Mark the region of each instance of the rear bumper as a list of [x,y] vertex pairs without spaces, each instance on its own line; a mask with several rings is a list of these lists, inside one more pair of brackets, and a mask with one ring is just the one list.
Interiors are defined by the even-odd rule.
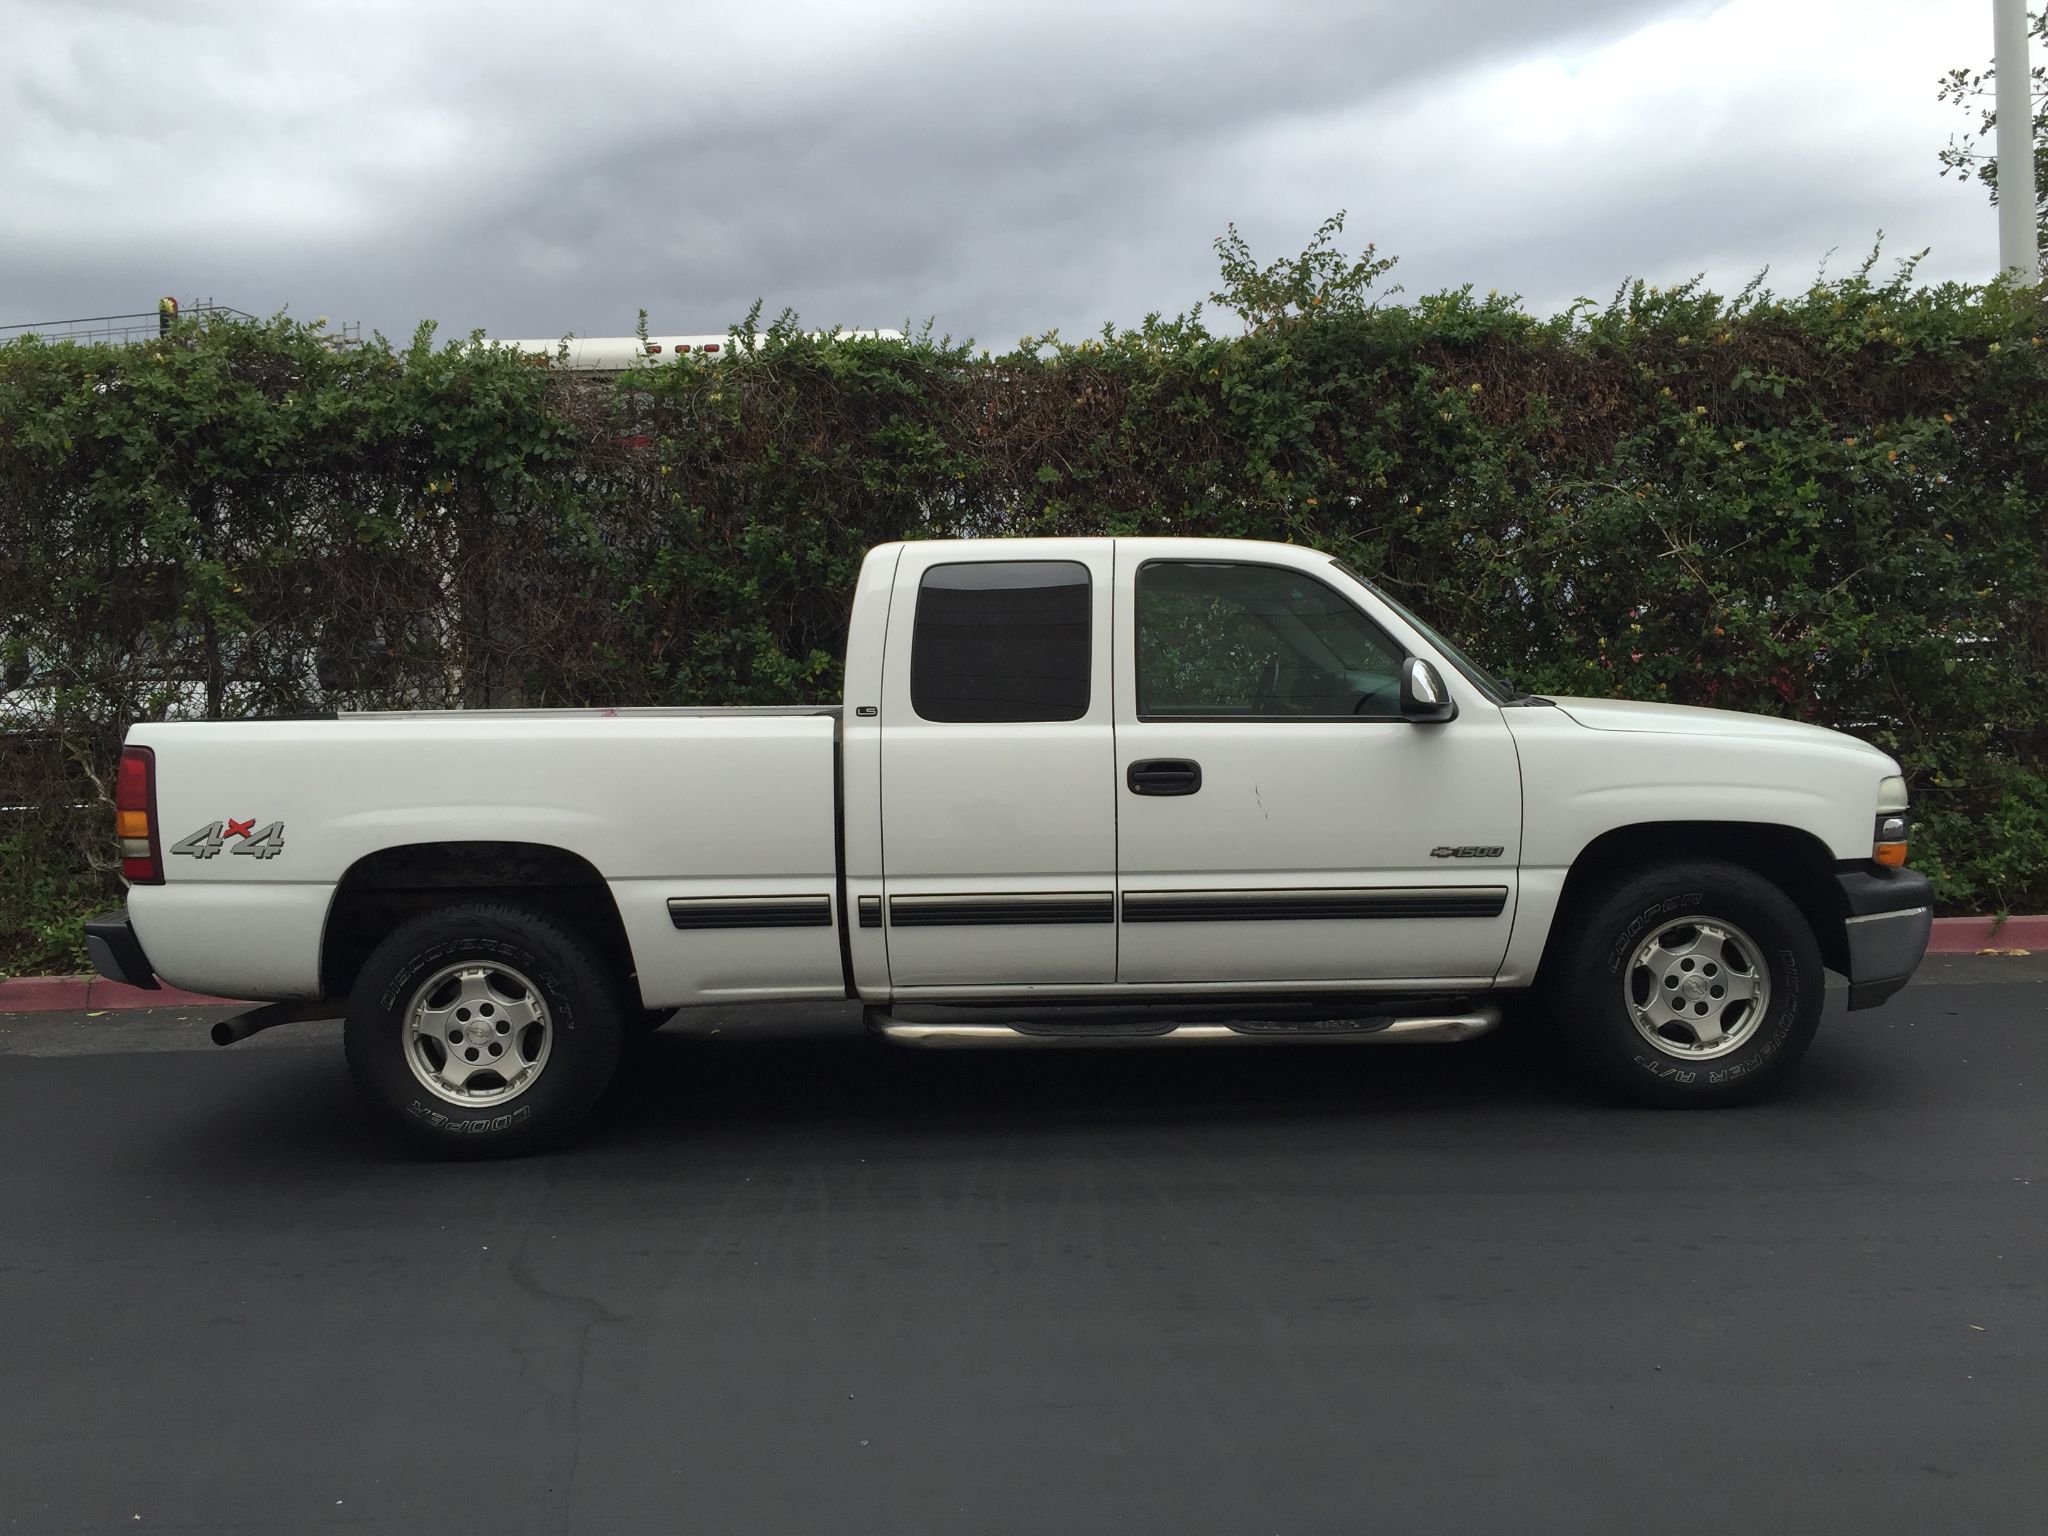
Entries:
[[1855,1010],[1877,1006],[1905,986],[1925,954],[1933,921],[1931,883],[1922,872],[1871,865],[1840,871],[1836,875],[1846,906],[1845,928],[1849,986],[1848,1009]]
[[89,921],[84,926],[87,948],[95,969],[102,977],[144,989],[158,990],[159,984],[124,909]]

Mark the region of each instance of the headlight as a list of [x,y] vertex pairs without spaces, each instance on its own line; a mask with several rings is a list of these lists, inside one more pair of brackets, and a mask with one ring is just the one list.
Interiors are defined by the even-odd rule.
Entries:
[[1878,863],[1892,867],[1901,867],[1906,863],[1910,830],[1906,784],[1902,776],[1890,776],[1881,781],[1878,791],[1872,857]]

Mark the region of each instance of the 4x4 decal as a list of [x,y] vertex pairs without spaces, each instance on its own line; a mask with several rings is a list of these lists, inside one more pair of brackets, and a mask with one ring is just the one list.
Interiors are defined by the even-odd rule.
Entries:
[[284,822],[274,821],[258,830],[253,817],[245,820],[228,819],[210,823],[172,845],[170,854],[206,859],[218,856],[232,839],[236,844],[229,851],[238,856],[250,856],[265,860],[281,856],[284,845]]

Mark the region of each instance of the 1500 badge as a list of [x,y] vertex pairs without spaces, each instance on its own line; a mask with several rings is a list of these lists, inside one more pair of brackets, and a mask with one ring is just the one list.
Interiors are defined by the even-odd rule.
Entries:
[[282,855],[284,844],[284,823],[276,820],[257,830],[254,818],[240,820],[214,821],[175,843],[169,851],[173,854],[208,859],[218,856],[232,839],[234,845],[229,851],[236,855],[268,859]]
[[1461,846],[1439,846],[1431,849],[1431,857],[1440,859],[1459,858],[1498,858],[1504,853],[1504,847],[1497,845],[1484,846],[1470,845]]

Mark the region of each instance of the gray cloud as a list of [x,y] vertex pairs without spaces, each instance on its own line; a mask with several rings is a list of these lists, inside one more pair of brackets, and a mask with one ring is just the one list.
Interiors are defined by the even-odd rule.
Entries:
[[1296,250],[1324,214],[1348,206],[1351,240],[1398,253],[1411,292],[1465,282],[1522,292],[1537,309],[1608,291],[1631,272],[1665,282],[1702,270],[1732,286],[1767,261],[1796,286],[1832,245],[1861,251],[1880,225],[1906,246],[1934,243],[1933,274],[1988,271],[1993,231],[1979,191],[1938,180],[1932,155],[1952,126],[1932,101],[1932,74],[1985,51],[1975,31],[1933,0],[1814,0],[1802,7],[1612,0],[1445,0],[1436,4],[1213,0],[1193,4],[787,3],[693,7],[608,3],[514,9],[459,0],[423,5],[64,4],[0,5],[0,222],[0,321],[150,307],[163,291],[407,332],[419,317],[502,336],[627,332],[641,304],[658,330],[718,330],[758,295],[818,323],[893,324],[934,315],[941,328],[997,345],[1054,325],[1073,333],[1189,305],[1213,285],[1209,241],[1234,218],[1263,253]]

